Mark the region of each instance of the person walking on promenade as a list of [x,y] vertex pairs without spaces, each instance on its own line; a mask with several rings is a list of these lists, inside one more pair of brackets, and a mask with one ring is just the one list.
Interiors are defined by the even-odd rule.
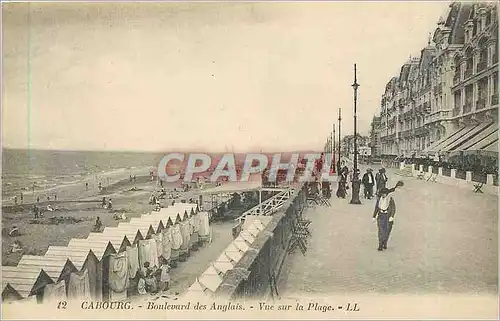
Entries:
[[383,188],[385,188],[387,183],[388,179],[386,175],[386,171],[385,168],[381,168],[375,177],[375,181],[377,185],[377,194],[379,194],[380,190]]
[[374,211],[373,216],[373,220],[377,221],[378,229],[378,251],[382,251],[387,249],[387,244],[390,234],[392,230],[394,219],[396,212],[396,205],[394,200],[392,196],[388,195],[396,190],[396,188],[404,185],[402,181],[398,181],[395,187],[390,189],[383,187],[379,192],[379,197],[376,202]]
[[370,199],[373,197],[373,187],[375,183],[375,181],[374,177],[372,173],[372,169],[368,168],[366,172],[363,176],[362,178],[362,182],[364,187],[364,192],[365,198]]
[[346,197],[347,179],[347,174],[346,167],[344,167],[341,171],[339,176],[338,187],[336,194],[337,197],[340,198],[344,198]]

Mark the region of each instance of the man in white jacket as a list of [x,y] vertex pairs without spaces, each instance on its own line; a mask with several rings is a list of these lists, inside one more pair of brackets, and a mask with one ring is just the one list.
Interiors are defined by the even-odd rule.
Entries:
[[390,189],[383,187],[379,192],[379,197],[376,203],[373,215],[373,221],[377,220],[378,230],[378,238],[379,242],[378,251],[382,251],[387,249],[387,245],[388,239],[392,230],[395,215],[396,211],[396,205],[394,199],[389,194],[395,191],[397,187],[403,186],[403,182],[399,180],[395,187]]

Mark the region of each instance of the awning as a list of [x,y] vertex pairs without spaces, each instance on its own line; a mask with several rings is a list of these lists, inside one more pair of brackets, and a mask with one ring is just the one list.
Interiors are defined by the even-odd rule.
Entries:
[[230,182],[216,187],[201,191],[200,194],[204,195],[219,194],[226,194],[246,192],[259,190],[262,186],[261,182],[253,181],[247,182]]
[[473,138],[464,144],[461,149],[466,150],[479,150],[488,145],[494,140],[498,139],[498,125],[493,124],[488,127]]
[[463,135],[469,132],[472,128],[468,127],[464,127],[457,130],[450,135],[439,140],[435,142],[425,149],[426,154],[427,153],[434,153],[439,152],[442,148],[448,144],[453,142],[460,138]]
[[486,124],[480,124],[475,126],[471,126],[472,128],[468,132],[461,136],[457,139],[444,147],[441,151],[448,152],[461,151],[465,151],[465,144],[470,142],[482,133],[493,126],[494,126],[494,123],[488,123]]
[[463,151],[464,155],[471,154],[493,156],[498,156],[498,123],[493,123],[487,127],[481,132],[476,135],[468,141],[462,145],[459,151],[458,149],[449,154],[453,155]]

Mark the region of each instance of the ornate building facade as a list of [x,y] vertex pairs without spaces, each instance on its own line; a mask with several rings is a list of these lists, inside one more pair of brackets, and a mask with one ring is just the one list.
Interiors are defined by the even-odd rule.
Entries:
[[496,3],[467,3],[455,2],[450,5],[446,19],[440,18],[433,36],[429,39],[428,46],[423,48],[419,58],[411,58],[401,67],[400,74],[389,81],[382,96],[380,114],[380,128],[381,154],[394,156],[447,155],[467,150],[497,153],[498,137],[496,137],[498,129],[498,30],[497,7]]
[[381,118],[381,117],[374,116],[371,123],[370,134],[370,139],[369,146],[371,149],[371,155],[375,157],[380,156],[381,152],[380,134]]

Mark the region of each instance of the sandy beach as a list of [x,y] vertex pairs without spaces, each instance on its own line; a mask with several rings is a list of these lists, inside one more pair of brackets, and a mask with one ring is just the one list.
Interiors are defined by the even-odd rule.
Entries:
[[[25,197],[23,204],[14,205],[12,201],[2,205],[3,234],[2,251],[2,265],[16,265],[20,259],[22,255],[43,255],[50,245],[61,246],[67,245],[72,238],[86,238],[93,228],[96,218],[99,217],[104,226],[116,226],[122,221],[113,219],[114,213],[125,213],[126,221],[153,210],[153,206],[149,204],[149,198],[152,192],[161,188],[148,174],[148,170],[138,169],[136,180],[131,182],[129,178],[129,172],[115,173],[109,174],[110,180],[109,185],[104,185],[103,191],[99,191],[96,184],[89,184],[88,191],[85,185],[85,181],[57,189],[57,202],[52,196],[50,202],[44,197],[40,197],[39,208],[46,208],[48,204],[58,210],[51,212],[45,210],[43,218],[35,219],[32,212],[33,198]],[[101,208],[102,197],[111,198],[113,203],[113,210]],[[15,240],[20,241],[23,252],[11,253],[11,246]],[[20,235],[16,237],[9,237],[8,234],[14,225],[19,229]],[[180,194],[180,198],[188,198],[197,191],[192,191]],[[172,200],[160,199],[162,207],[170,204]],[[176,185],[164,186],[169,193]],[[45,195],[53,195],[46,191]]]

